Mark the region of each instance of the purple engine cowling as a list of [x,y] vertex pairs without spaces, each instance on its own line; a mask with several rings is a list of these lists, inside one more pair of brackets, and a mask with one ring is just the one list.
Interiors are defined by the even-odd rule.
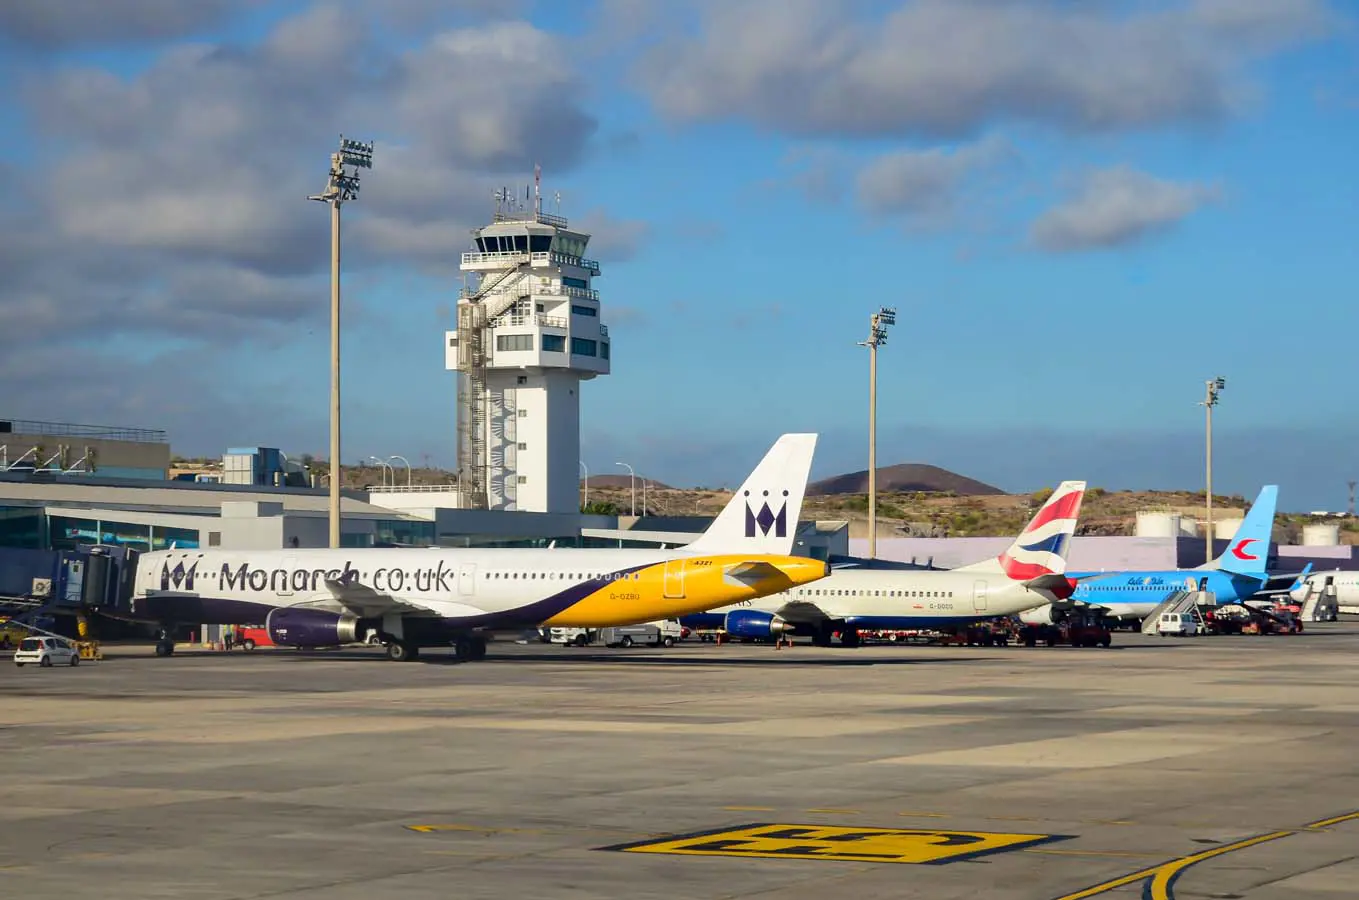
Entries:
[[792,625],[769,613],[752,610],[736,610],[728,613],[725,620],[725,630],[728,634],[736,637],[761,639],[773,637],[792,630]]
[[359,620],[354,617],[321,610],[298,608],[277,608],[270,611],[266,620],[266,629],[271,640],[280,646],[311,647],[336,646],[347,643],[354,643],[359,641]]

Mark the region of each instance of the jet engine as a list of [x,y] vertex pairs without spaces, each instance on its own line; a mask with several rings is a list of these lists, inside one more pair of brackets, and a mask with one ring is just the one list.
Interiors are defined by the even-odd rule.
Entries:
[[727,613],[724,627],[727,634],[735,637],[760,639],[775,637],[792,631],[794,626],[770,613],[751,610],[738,610]]
[[1056,624],[1064,620],[1065,616],[1061,613],[1054,610],[1050,603],[1045,605],[1021,612],[1018,617],[1024,624],[1035,625],[1047,625]]
[[271,640],[277,645],[299,647],[324,647],[359,642],[359,619],[327,611],[302,608],[277,608],[270,611],[266,619],[266,629]]

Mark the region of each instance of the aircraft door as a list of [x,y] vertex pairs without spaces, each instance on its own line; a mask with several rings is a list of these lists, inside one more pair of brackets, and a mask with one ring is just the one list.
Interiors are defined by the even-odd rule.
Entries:
[[476,564],[464,564],[460,566],[458,574],[458,592],[460,596],[473,596],[475,592]]
[[985,612],[987,609],[987,582],[979,580],[974,582],[974,590],[973,594],[974,604],[974,611],[979,612]]
[[665,598],[685,598],[684,578],[685,574],[685,562],[683,558],[667,560],[664,572],[663,594]]

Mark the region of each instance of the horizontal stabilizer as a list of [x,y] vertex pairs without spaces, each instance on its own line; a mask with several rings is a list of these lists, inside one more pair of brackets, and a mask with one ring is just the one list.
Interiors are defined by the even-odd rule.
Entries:
[[1058,600],[1064,600],[1074,595],[1073,579],[1068,579],[1065,575],[1055,574],[1048,574],[1035,577],[1022,582],[1025,587],[1037,592],[1041,592]]
[[738,583],[748,587],[752,587],[761,581],[782,574],[781,570],[770,563],[762,561],[748,561],[726,567],[724,573],[724,580],[730,583]]

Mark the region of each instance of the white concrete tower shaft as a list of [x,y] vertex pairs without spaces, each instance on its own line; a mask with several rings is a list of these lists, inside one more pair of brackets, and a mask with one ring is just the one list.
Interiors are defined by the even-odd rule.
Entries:
[[457,330],[446,333],[446,366],[458,372],[458,468],[463,507],[548,512],[574,512],[579,508],[580,383],[610,371],[610,338],[591,279],[600,274],[598,263],[584,256],[590,235],[569,228],[566,218],[543,213],[537,200],[517,201],[497,191],[498,207],[492,223],[473,231],[476,250],[462,254],[461,267],[470,281],[458,300]]

